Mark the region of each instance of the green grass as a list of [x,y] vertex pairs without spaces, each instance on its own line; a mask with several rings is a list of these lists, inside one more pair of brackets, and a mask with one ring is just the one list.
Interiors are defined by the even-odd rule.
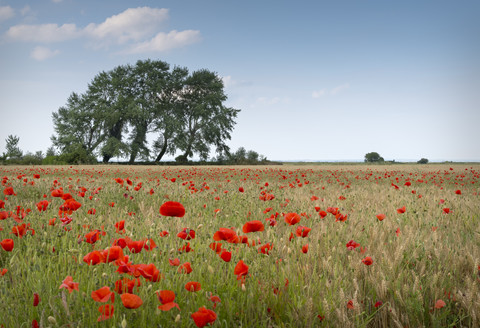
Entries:
[[[1,177],[5,177],[3,187],[12,186],[17,195],[7,197],[3,211],[16,211],[18,206],[32,210],[24,219],[35,231],[20,238],[10,233],[17,223],[10,217],[1,221],[0,241],[11,237],[16,245],[11,253],[0,248],[0,269],[7,268],[8,272],[0,278],[1,327],[30,327],[34,319],[43,327],[148,327],[196,327],[190,315],[204,305],[218,315],[213,327],[478,327],[480,311],[480,190],[479,185],[480,169],[479,165],[357,165],[315,165],[260,167],[130,167],[126,166],[0,167]],[[81,260],[89,251],[110,248],[113,240],[124,236],[136,240],[152,238],[158,246],[153,250],[133,254],[125,247],[124,252],[134,264],[154,263],[164,277],[159,282],[151,282],[140,276],[141,285],[133,291],[143,299],[143,305],[136,309],[126,309],[116,293],[113,318],[97,323],[99,304],[91,298],[91,292],[104,286],[114,289],[115,281],[129,275],[118,273],[115,263],[88,265]],[[208,247],[219,227],[234,228],[242,236],[242,225],[249,220],[261,220],[266,230],[247,234],[250,241],[262,242],[254,246],[222,242],[222,247],[232,252],[232,261],[226,263]],[[72,214],[71,231],[65,231],[61,224],[58,211],[64,200],[51,197],[51,190],[61,186],[83,205]],[[283,214],[288,212],[305,213],[298,225],[312,228],[307,238],[288,239],[296,227],[285,224]],[[174,290],[179,308],[164,312],[157,309],[160,304],[155,292],[164,289]],[[160,205],[169,200],[181,202],[187,211],[183,218],[162,217],[159,213]],[[179,254],[178,249],[187,243],[175,235],[186,227],[196,230],[196,238],[189,241],[194,252]],[[349,218],[344,222],[337,222],[332,214],[321,220],[314,206],[326,211],[328,207],[336,207]],[[191,263],[193,272],[188,275],[177,273],[178,268],[169,265],[169,258]],[[250,268],[243,285],[234,274],[234,267],[242,259]],[[105,235],[92,246],[81,239],[93,229],[105,230]],[[67,275],[80,284],[78,292],[58,288]],[[189,281],[199,281],[203,289],[194,293],[185,290],[184,285]],[[126,236],[116,233],[114,223],[125,219]],[[34,204],[44,199],[51,201],[46,212],[39,212]],[[269,255],[259,254],[258,247],[268,242],[274,243]],[[127,189],[114,181],[117,177],[130,179],[134,184]],[[347,250],[346,243],[352,239],[367,250]],[[266,219],[278,211],[276,227],[268,226]],[[276,197],[270,201],[258,200],[262,190]],[[209,294],[219,295],[221,302],[214,310]],[[37,307],[33,306],[33,293],[38,293],[41,300]],[[361,263],[366,256],[374,258],[371,267]],[[447,304],[436,310],[433,305],[440,299]],[[380,222],[375,218],[378,213],[386,213],[386,219]],[[85,197],[78,196],[79,187],[86,187]],[[406,205],[405,214],[398,214],[396,209]],[[171,234],[162,238],[158,233],[166,229]],[[57,217],[55,226],[48,226],[49,219]],[[305,255],[300,249],[309,243],[309,251]],[[143,187],[137,191],[133,189],[140,181]],[[353,309],[346,307],[349,300],[353,300]],[[96,215],[86,214],[93,207]],[[450,214],[443,213],[443,208],[450,208]],[[244,194],[237,191],[240,186],[245,188]],[[34,179],[33,174],[40,174],[40,179]],[[311,201],[313,194],[320,199]],[[412,186],[404,186],[409,179]],[[262,213],[270,206],[271,212]],[[100,187],[98,194],[91,193]]]

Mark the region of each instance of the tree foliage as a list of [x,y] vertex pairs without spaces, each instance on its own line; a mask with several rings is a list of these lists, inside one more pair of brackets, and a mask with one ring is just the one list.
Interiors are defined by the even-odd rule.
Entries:
[[428,164],[429,160],[426,158],[422,158],[418,161],[416,162],[419,164]]
[[19,159],[23,156],[23,152],[20,149],[18,145],[19,141],[19,136],[9,135],[8,136],[5,140],[6,142],[6,157],[9,159]]
[[[221,78],[215,73],[205,70],[194,71],[190,75],[186,68],[176,67],[172,68],[163,61],[144,60],[132,65],[119,66],[108,72],[101,72],[95,76],[84,94],[72,93],[66,104],[53,114],[55,134],[52,138],[53,145],[63,154],[78,153],[83,148],[86,157],[101,156],[104,162],[108,162],[112,157],[127,157],[132,164],[138,157],[145,160],[153,157],[155,161],[160,161],[165,154],[173,154],[177,151],[183,152],[182,160],[187,160],[195,154],[206,160],[212,145],[218,153],[228,153],[229,149],[225,143],[234,127],[238,110],[223,105],[227,98]],[[149,133],[155,136],[153,144],[149,148],[147,137]]]
[[364,161],[369,163],[376,162],[384,162],[384,158],[380,156],[377,152],[370,152],[365,155],[365,159]]

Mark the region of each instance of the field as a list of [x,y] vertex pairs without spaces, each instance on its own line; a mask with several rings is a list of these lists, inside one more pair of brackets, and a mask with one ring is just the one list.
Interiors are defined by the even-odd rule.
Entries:
[[0,206],[0,327],[257,327],[479,327],[480,321],[480,166],[476,164],[426,165],[357,165],[246,167],[135,167],[129,166],[0,167],[2,182]]

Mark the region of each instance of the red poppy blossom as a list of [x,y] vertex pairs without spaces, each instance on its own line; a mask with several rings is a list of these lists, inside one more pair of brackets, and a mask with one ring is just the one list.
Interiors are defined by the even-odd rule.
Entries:
[[384,214],[377,214],[376,216],[379,221],[383,221],[386,217],[386,215]]
[[177,234],[177,238],[178,237],[185,240],[190,240],[195,238],[195,232],[193,229],[185,228],[182,231]]
[[89,265],[96,265],[101,263],[105,263],[105,259],[103,255],[100,251],[95,250],[87,254],[83,257],[83,262],[87,263]]
[[73,277],[69,276],[67,276],[63,281],[59,288],[59,289],[64,288],[65,288],[71,293],[75,290],[79,291],[79,283],[73,282]]
[[234,269],[234,274],[237,275],[237,280],[243,279],[241,278],[245,276],[249,273],[248,272],[249,266],[244,263],[243,260],[240,260],[237,264]]
[[34,293],[33,305],[34,307],[38,306],[39,302],[40,302],[40,298],[38,294],[39,293]]
[[225,228],[221,228],[214,234],[213,239],[216,241],[224,240],[230,243],[239,243],[240,240],[236,233],[231,229]]
[[259,231],[264,231],[264,226],[262,222],[258,220],[254,220],[252,221],[246,222],[243,227],[242,230],[244,233],[247,233]]
[[136,285],[137,287],[141,285],[140,279],[133,279],[131,280],[127,278],[123,278],[118,280],[115,282],[115,290],[118,294],[129,293],[133,293],[133,289]]
[[201,284],[199,282],[191,281],[185,285],[185,289],[188,291],[195,292],[201,290]]
[[460,195],[462,194],[461,190],[457,190],[456,189],[455,194]]
[[13,239],[5,239],[1,241],[0,244],[5,251],[10,252],[11,252],[14,247],[14,243]]
[[220,255],[221,259],[226,262],[230,262],[231,260],[232,255],[231,252],[230,252],[226,250],[222,250],[221,254]]
[[106,305],[101,305],[98,309],[98,310],[101,314],[102,315],[97,318],[97,322],[98,322],[110,319],[113,316],[114,312],[114,305],[112,304],[104,304]]
[[402,208],[398,208],[397,211],[397,213],[402,214],[406,212],[406,208],[404,205]]
[[309,245],[307,244],[303,246],[302,247],[302,252],[306,254],[307,253],[309,249]]
[[311,228],[303,226],[298,226],[296,230],[296,236],[304,238],[308,236],[308,235],[311,230]]
[[373,264],[373,259],[370,257],[368,256],[363,259],[362,260],[363,263],[368,266],[372,264]]
[[349,300],[347,303],[347,308],[350,309],[354,309],[354,305],[353,300]]
[[115,226],[116,230],[116,233],[120,233],[121,234],[125,233],[125,227],[124,229],[125,224],[125,220],[121,220],[123,221],[116,222],[114,226]]
[[109,301],[114,302],[115,295],[111,290],[110,292],[110,287],[106,286],[103,287],[97,290],[91,292],[91,296],[94,301],[104,303]]
[[436,301],[434,308],[436,309],[440,309],[446,306],[446,303],[442,300],[440,299]]
[[50,203],[46,200],[43,200],[41,201],[37,203],[36,202],[36,206],[38,210],[38,211],[43,212],[41,211],[46,211],[49,204]]
[[285,218],[285,222],[290,225],[294,225],[300,222],[301,218],[301,217],[299,214],[295,213],[287,213],[284,218]]
[[129,293],[122,293],[120,297],[125,308],[130,309],[135,309],[139,307],[143,304],[143,300],[137,295]]
[[178,273],[183,273],[190,274],[193,270],[191,266],[190,262],[186,262],[181,265],[180,265],[178,269]]
[[243,187],[239,187],[239,192],[243,193],[244,192],[244,188]]
[[450,208],[443,208],[443,212],[446,214],[449,214],[450,210]]
[[164,216],[177,217],[183,217],[185,214],[185,209],[183,205],[181,203],[173,201],[169,201],[165,203],[160,207],[160,214]]
[[13,187],[6,187],[3,192],[5,194],[3,195],[9,196],[13,195],[16,196],[16,192],[15,194]]
[[216,313],[214,311],[204,308],[206,307],[202,307],[196,312],[192,313],[191,317],[194,321],[196,325],[196,326],[200,328],[205,326],[208,324],[214,323],[217,317]]
[[180,260],[177,258],[173,259],[174,260],[170,259],[168,260],[170,265],[173,266],[179,266],[180,264]]
[[358,247],[360,246],[360,244],[355,242],[354,240],[350,240],[346,245],[347,249],[349,250],[353,250]]
[[159,301],[163,304],[157,307],[161,310],[164,311],[168,311],[174,307],[178,308],[180,311],[180,308],[178,304],[174,302],[175,298],[175,294],[173,291],[169,290],[162,290],[156,293]]

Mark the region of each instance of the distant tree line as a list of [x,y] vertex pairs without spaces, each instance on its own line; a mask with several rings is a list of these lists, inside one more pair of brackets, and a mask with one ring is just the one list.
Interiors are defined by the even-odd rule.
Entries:
[[[188,69],[179,67],[170,68],[168,64],[162,61],[144,60],[132,65],[119,66],[107,72],[101,72],[95,76],[83,94],[71,93],[65,105],[52,114],[55,133],[51,139],[54,145],[61,155],[69,154],[69,160],[88,163],[95,161],[99,156],[105,164],[114,157],[127,158],[129,163],[133,163],[139,159],[146,161],[151,160],[159,162],[166,153],[172,155],[181,151],[178,161],[185,162],[196,153],[201,160],[206,160],[210,151],[210,147],[214,147],[220,156],[229,156],[229,147],[224,142],[230,138],[239,110],[225,106],[226,97],[223,81],[217,74],[204,69],[189,73]],[[154,144],[149,148],[147,137],[149,133],[155,136]]]

